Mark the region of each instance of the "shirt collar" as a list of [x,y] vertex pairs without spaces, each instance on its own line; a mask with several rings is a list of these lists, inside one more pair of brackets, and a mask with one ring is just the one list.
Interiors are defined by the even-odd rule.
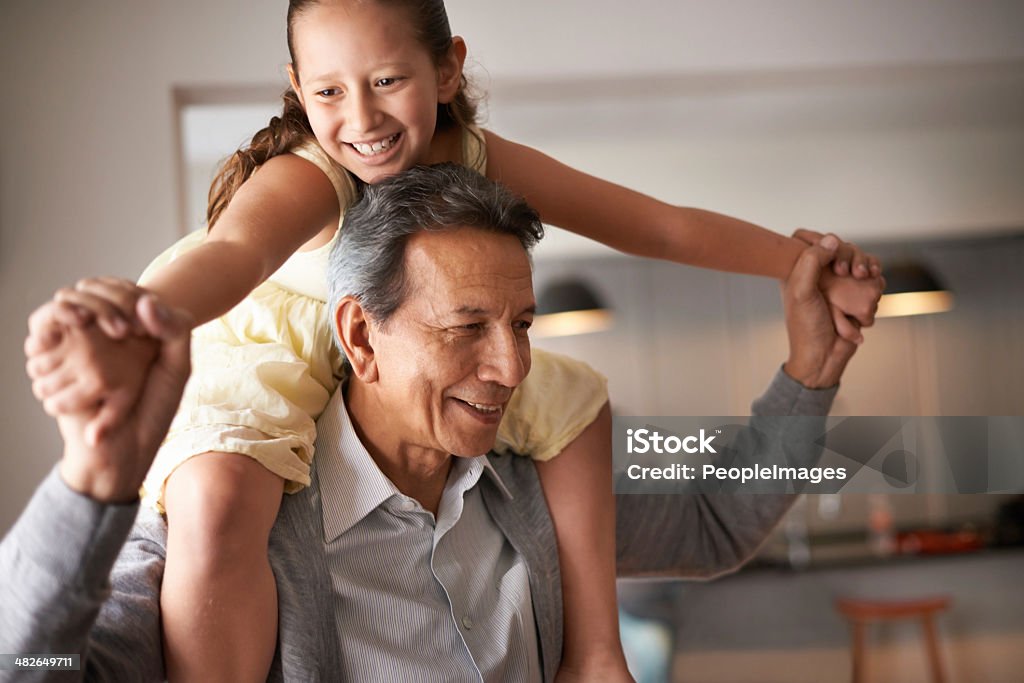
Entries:
[[[489,477],[501,494],[508,500],[513,500],[514,497],[500,476],[497,470],[490,461],[491,453],[483,457],[484,466],[483,470]],[[519,456],[509,456],[512,457],[521,457]]]
[[381,471],[357,436],[346,407],[342,387],[338,388],[317,424],[317,438],[316,453],[325,541],[330,542],[344,533],[392,496],[401,494],[397,488]]
[[[391,497],[403,495],[379,468],[358,437],[345,404],[342,385],[335,392],[317,423],[317,442],[315,446],[325,542],[333,541],[350,529]],[[487,456],[479,459],[485,472],[503,495],[510,501],[513,497]],[[480,474],[474,473],[474,486]],[[465,459],[467,468],[472,461]]]

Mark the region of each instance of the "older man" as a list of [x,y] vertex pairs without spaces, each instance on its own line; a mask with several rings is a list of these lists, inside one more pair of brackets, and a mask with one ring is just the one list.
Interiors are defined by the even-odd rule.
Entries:
[[[336,333],[353,372],[321,417],[312,486],[284,501],[271,537],[270,554],[279,593],[279,641],[271,680],[551,680],[558,668],[562,635],[560,583],[554,535],[533,462],[519,457],[452,458],[452,453],[481,454],[493,446],[501,409],[529,369],[528,325],[534,307],[528,251],[537,237],[534,213],[500,187],[465,169],[449,166],[415,170],[373,187],[350,217],[330,275]],[[154,513],[111,501],[132,500],[171,418],[188,370],[187,324],[145,297],[138,311],[149,332],[163,340],[137,407],[127,422],[92,445],[80,419],[59,420],[66,446],[61,465],[45,480],[0,550],[0,653],[82,654],[82,677],[92,680],[161,680],[163,668],[159,623],[159,594],[166,543],[166,524]],[[619,500],[619,565],[628,571],[707,575],[735,565],[751,553],[791,501],[791,497],[659,497],[627,496]],[[786,286],[785,301],[792,353],[755,410],[758,414],[825,414],[841,374],[855,347],[837,338],[815,281],[835,246],[832,237],[805,252]],[[112,343],[93,329],[68,330],[68,342],[88,352]],[[591,438],[608,439],[607,415],[591,432]],[[52,311],[44,308],[37,320],[53,323]]]

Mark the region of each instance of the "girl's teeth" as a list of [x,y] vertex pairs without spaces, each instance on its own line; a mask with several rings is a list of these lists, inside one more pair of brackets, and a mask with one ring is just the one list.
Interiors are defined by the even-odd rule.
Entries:
[[398,136],[397,133],[387,138],[370,144],[360,143],[352,143],[352,146],[361,154],[368,156],[375,155],[390,148]]

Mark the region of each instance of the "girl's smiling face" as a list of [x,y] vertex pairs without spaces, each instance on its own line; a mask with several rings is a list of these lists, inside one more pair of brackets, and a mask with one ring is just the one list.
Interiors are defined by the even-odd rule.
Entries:
[[294,18],[293,33],[296,63],[288,67],[292,85],[301,100],[314,133],[321,146],[336,161],[365,182],[372,183],[427,161],[437,122],[437,105],[451,102],[459,88],[465,51],[460,39],[455,39],[450,53],[437,64],[418,38],[406,11],[372,2],[342,2],[315,5]]

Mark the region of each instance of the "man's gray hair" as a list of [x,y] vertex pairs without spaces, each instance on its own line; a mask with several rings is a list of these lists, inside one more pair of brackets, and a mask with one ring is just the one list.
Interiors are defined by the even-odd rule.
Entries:
[[405,246],[410,236],[417,233],[466,226],[516,237],[528,254],[544,233],[538,213],[524,201],[502,186],[463,166],[451,163],[429,166],[419,166],[375,184],[366,186],[361,200],[346,211],[338,240],[330,253],[327,272],[328,284],[328,309],[337,341],[337,331],[332,321],[341,298],[351,295],[357,299],[370,319],[378,324],[385,324],[407,295],[404,261]]

